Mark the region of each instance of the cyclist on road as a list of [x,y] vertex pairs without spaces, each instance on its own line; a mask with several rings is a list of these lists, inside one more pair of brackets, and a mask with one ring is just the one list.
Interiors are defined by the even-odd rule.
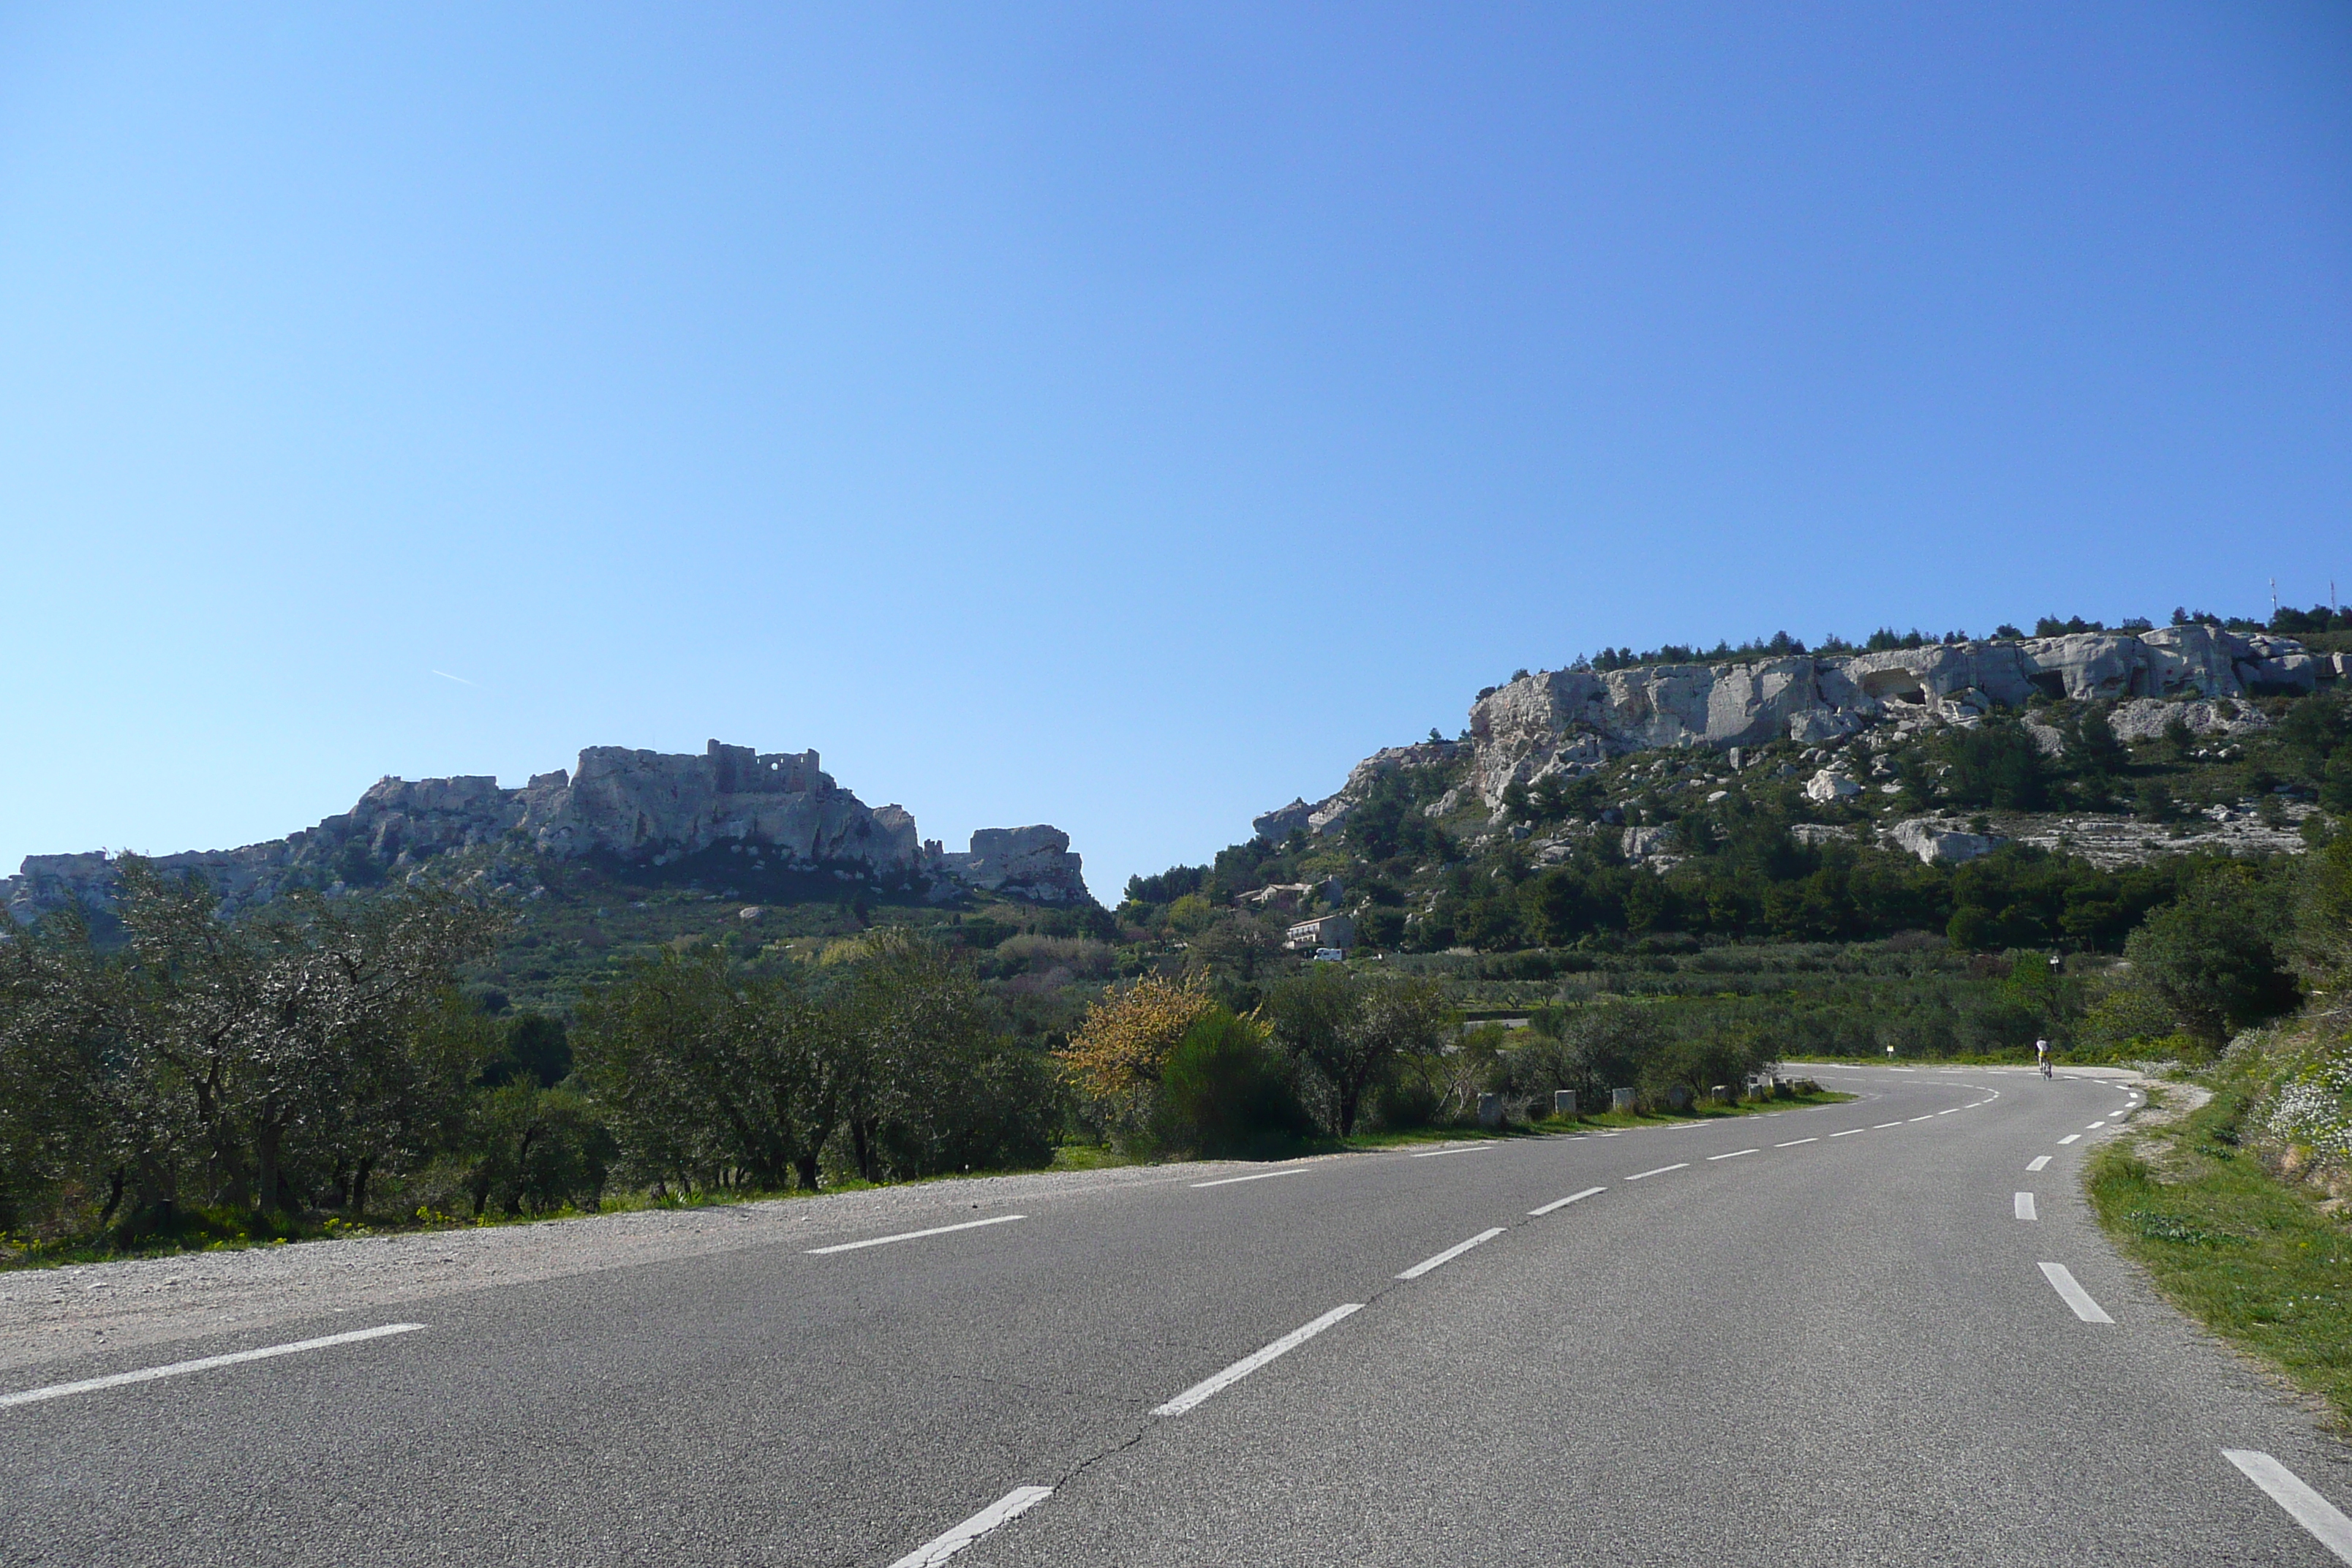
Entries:
[[2049,1052],[2049,1046],[2046,1038],[2038,1038],[2035,1044],[2038,1065],[2042,1074],[2047,1079],[2053,1078],[2053,1070]]

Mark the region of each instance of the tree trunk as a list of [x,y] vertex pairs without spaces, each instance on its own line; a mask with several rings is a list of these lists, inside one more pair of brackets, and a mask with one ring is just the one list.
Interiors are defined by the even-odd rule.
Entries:
[[862,1179],[869,1183],[877,1182],[875,1153],[867,1121],[863,1118],[852,1118],[850,1123],[855,1158]]
[[276,1122],[265,1120],[257,1126],[255,1142],[257,1169],[257,1191],[255,1202],[257,1208],[266,1211],[282,1208],[280,1191],[281,1174],[279,1161],[282,1130]]
[[111,1173],[110,1178],[110,1194],[101,1213],[100,1226],[102,1230],[110,1224],[122,1199],[127,1173],[124,1167],[118,1166]]
[[367,1188],[375,1156],[371,1154],[361,1157],[355,1168],[347,1212],[354,1218],[364,1217]]
[[814,1151],[796,1158],[793,1164],[800,1189],[805,1192],[816,1192],[819,1184],[819,1154]]

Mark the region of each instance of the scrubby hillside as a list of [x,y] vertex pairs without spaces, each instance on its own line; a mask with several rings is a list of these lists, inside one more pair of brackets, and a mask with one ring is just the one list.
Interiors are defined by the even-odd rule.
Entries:
[[[1481,692],[1463,732],[1376,752],[1332,796],[1273,811],[1211,862],[1132,880],[1118,913],[1133,942],[1248,985],[1281,958],[1288,928],[1311,915],[1345,914],[1353,924],[1352,962],[1448,973],[1470,1004],[1503,1012],[1594,994],[1679,994],[1678,1009],[1821,1048],[1936,1052],[2021,1047],[2041,1033],[2085,1048],[2121,1049],[2147,1029],[2095,1012],[2110,967],[2151,912],[2212,887],[2255,907],[2281,895],[2293,861],[2352,807],[2352,689],[2338,656],[2285,637],[2194,623],[2113,633],[2046,623],[2049,638],[1931,641],[1882,634],[1878,649],[1821,657],[1783,637],[1760,658],[1714,665],[1643,663],[1617,652]],[[1729,1000],[1758,992],[1781,998],[1770,1008]]]

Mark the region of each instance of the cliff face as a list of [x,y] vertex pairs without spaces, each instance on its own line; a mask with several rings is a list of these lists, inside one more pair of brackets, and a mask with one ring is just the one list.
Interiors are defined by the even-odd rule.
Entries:
[[[1582,773],[1621,755],[1651,749],[1753,747],[1785,738],[1810,746],[1882,725],[1907,731],[1939,724],[1972,725],[1996,704],[2020,706],[2038,693],[2055,699],[2125,700],[2134,722],[2151,721],[2159,732],[2177,699],[2212,700],[2277,692],[2304,692],[2352,675],[2352,656],[2312,654],[2292,639],[2190,625],[2146,631],[1969,643],[1827,658],[1801,655],[1747,663],[1646,666],[1601,673],[1580,669],[1538,672],[1482,694],[1468,714],[1473,786],[1490,809],[1512,783]],[[1296,802],[1255,819],[1260,837],[1277,840],[1297,826],[1318,834],[1337,826],[1382,772],[1450,758],[1457,742],[1387,749],[1358,765],[1340,790],[1319,803]]]
[[[595,746],[580,752],[576,772],[539,774],[517,790],[484,775],[414,781],[388,777],[367,790],[351,810],[282,839],[231,850],[161,856],[159,866],[200,871],[231,904],[261,901],[295,879],[319,885],[404,874],[440,853],[500,843],[562,860],[604,854],[624,862],[661,866],[717,846],[761,848],[780,865],[929,887],[936,898],[974,887],[1053,903],[1091,901],[1066,836],[1048,826],[980,831],[969,854],[951,854],[919,840],[914,817],[896,804],[870,809],[820,769],[818,752],[765,754],[713,740],[700,756]],[[95,853],[27,857],[18,876],[0,880],[0,903],[24,919],[73,898],[108,898],[114,879],[109,857]]]

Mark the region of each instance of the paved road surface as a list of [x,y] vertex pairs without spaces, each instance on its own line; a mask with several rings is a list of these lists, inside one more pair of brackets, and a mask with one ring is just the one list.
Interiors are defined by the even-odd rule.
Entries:
[[[420,1330],[0,1406],[0,1560],[9,1563],[891,1563],[1022,1564],[1625,1563],[2322,1564],[2338,1560],[2223,1455],[2264,1452],[2338,1506],[2352,1504],[2352,1463],[2300,1407],[2164,1308],[2101,1240],[2078,1195],[2078,1164],[2134,1098],[2120,1080],[1980,1070],[1821,1069],[1859,1102],[1677,1128],[1252,1167],[1174,1167],[1162,1181],[967,1207],[949,1184],[922,1228],[969,1226],[851,1251],[775,1245],[442,1297],[397,1309],[12,1369],[0,1394],[413,1321]],[[1328,1325],[1273,1359],[1251,1358],[1316,1322]]]

